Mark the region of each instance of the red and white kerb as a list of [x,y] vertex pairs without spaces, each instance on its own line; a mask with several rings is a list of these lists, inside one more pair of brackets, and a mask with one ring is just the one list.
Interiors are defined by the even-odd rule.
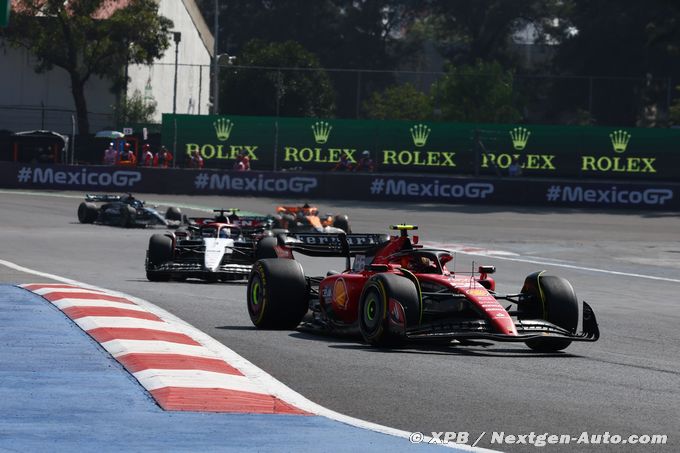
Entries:
[[261,386],[197,341],[181,326],[164,320],[127,298],[67,284],[26,284],[20,286],[43,297],[57,307],[95,340],[132,374],[164,410],[270,414],[309,414],[304,411],[270,394]]

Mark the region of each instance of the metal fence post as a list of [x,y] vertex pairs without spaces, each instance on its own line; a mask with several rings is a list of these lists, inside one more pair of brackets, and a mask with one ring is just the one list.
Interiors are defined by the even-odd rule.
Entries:
[[356,102],[356,119],[359,119],[360,115],[360,110],[361,88],[361,71],[357,69],[357,81]]

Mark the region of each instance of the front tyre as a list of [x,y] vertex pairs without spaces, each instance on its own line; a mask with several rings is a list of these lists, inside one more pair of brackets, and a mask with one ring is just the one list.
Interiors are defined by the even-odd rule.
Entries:
[[[526,305],[519,305],[518,310],[522,313],[545,320],[574,334],[578,326],[578,300],[574,290],[569,281],[561,277],[551,275],[547,275],[543,272],[536,272],[526,278],[521,292],[530,296],[530,302]],[[528,347],[538,352],[554,352],[562,350],[569,346],[572,341],[565,338],[552,338],[548,337],[531,339],[526,342]]]
[[368,280],[361,294],[358,317],[359,321],[359,329],[364,340],[369,344],[380,347],[389,347],[396,346],[403,342],[403,338],[400,332],[394,332],[390,330],[389,315],[389,300],[393,299],[401,304],[404,311],[404,327],[413,327],[418,325],[422,320],[421,303],[418,290],[414,282],[405,277],[394,274],[375,274]]
[[294,329],[302,320],[308,309],[309,301],[309,291],[302,267],[297,261],[289,259],[264,259],[258,261],[254,264],[248,281],[247,294],[247,307],[251,321],[258,329]]
[[167,262],[172,260],[173,256],[173,242],[170,237],[160,234],[155,234],[150,237],[147,255],[146,277],[150,281],[169,281],[171,277],[170,273],[161,271],[154,270],[154,268]]

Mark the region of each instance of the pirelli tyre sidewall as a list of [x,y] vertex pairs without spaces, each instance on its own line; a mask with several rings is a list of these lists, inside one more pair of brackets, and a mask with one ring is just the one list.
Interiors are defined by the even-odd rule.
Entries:
[[123,205],[120,210],[119,226],[126,228],[133,227],[135,222],[136,216],[136,210],[131,206],[127,205]]
[[406,327],[415,327],[420,321],[420,312],[421,304],[418,291],[414,283],[406,277],[388,273],[380,273],[371,277],[364,286],[359,303],[358,313],[359,329],[364,340],[369,344],[380,347],[394,347],[404,342],[403,332],[390,331],[389,314],[389,300],[393,299],[401,304],[404,310],[406,318]]
[[78,217],[80,223],[86,223],[84,224],[93,223],[97,219],[98,215],[98,210],[96,204],[85,202],[83,202],[79,205],[77,213]]
[[302,320],[308,309],[309,303],[309,291],[302,267],[297,261],[290,259],[275,259],[271,258],[259,260],[254,264],[248,281],[247,294],[247,303],[248,311],[251,321],[257,328],[266,329],[294,329]]
[[[531,306],[518,306],[520,313],[524,312],[526,315],[538,317],[567,330],[571,333],[575,333],[578,326],[578,316],[579,312],[578,301],[574,290],[569,281],[561,277],[547,274],[543,271],[528,275],[521,292],[530,295],[533,302]],[[565,349],[571,344],[571,340],[564,338],[537,338],[525,342],[531,349],[542,352],[553,352]]]
[[149,241],[149,247],[147,253],[146,275],[148,280],[153,281],[168,281],[171,277],[171,273],[160,271],[155,270],[156,267],[165,263],[173,259],[173,242],[171,238],[162,234],[153,234]]
[[346,233],[351,235],[351,229],[348,216],[346,215],[336,215],[333,220],[332,226],[341,229]]
[[165,215],[165,219],[167,220],[174,221],[181,221],[182,219],[182,214],[180,209],[172,206],[167,208]]
[[256,245],[255,256],[256,260],[272,258],[277,258],[276,247],[278,242],[276,237],[270,236],[266,236],[259,240]]

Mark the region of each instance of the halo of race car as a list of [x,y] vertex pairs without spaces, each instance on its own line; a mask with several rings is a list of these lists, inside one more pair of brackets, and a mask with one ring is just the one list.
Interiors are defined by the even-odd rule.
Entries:
[[[252,324],[259,329],[302,329],[360,336],[367,344],[383,348],[398,346],[408,342],[426,341],[470,343],[476,341],[523,342],[534,351],[551,352],[563,350],[575,341],[593,342],[599,339],[599,329],[593,309],[584,301],[580,306],[573,287],[566,279],[539,271],[527,275],[518,293],[502,295],[496,291],[494,266],[480,266],[470,272],[451,271],[446,265],[456,260],[452,251],[421,246],[419,236],[408,234],[419,227],[405,224],[390,226],[399,234],[353,233],[347,215],[319,214],[319,209],[308,204],[277,206],[275,215],[241,214],[238,208],[215,209],[213,217],[187,217],[176,207],[168,207],[164,216],[153,207],[130,195],[87,195],[77,210],[80,223],[96,223],[126,227],[164,226],[173,229],[150,237],[145,262],[146,279],[154,282],[199,279],[209,282],[247,280],[246,305]],[[341,271],[328,270],[324,276],[307,276],[295,253],[316,257],[345,257],[345,268]],[[500,301],[509,302],[506,308]]]

